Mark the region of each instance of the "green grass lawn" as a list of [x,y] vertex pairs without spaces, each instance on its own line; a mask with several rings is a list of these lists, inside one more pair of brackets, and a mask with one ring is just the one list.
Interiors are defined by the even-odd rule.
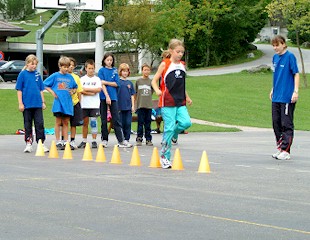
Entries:
[[[271,128],[271,103],[269,99],[269,94],[271,87],[271,81],[272,77],[271,73],[265,74],[251,74],[244,72],[239,73],[215,76],[192,77],[188,77],[187,86],[187,90],[193,101],[193,105],[188,107],[191,117],[204,120],[221,123],[237,125],[258,127]],[[0,103],[0,134],[14,134],[18,128],[23,128],[23,121],[22,114],[18,110],[17,96],[15,90],[0,90],[1,94]],[[310,104],[310,88],[300,88],[300,98],[295,111],[295,126],[296,130],[310,130],[310,126],[308,122],[310,118],[310,114],[308,107]],[[45,128],[54,128],[54,120],[51,110],[53,100],[50,94],[45,93],[46,100],[48,109],[44,111]],[[188,131],[195,132],[208,132],[231,131],[238,131],[234,128],[223,128],[194,124]],[[136,130],[136,123],[133,123],[133,129]],[[81,127],[77,130],[81,134]],[[151,127],[155,128],[155,124]]]

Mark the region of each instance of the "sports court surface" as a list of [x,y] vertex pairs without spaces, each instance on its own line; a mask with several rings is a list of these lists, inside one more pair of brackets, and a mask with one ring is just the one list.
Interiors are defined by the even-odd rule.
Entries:
[[[0,136],[0,240],[27,239],[84,239],[214,239],[229,240],[234,239],[303,240],[310,239],[310,193],[309,189],[310,175],[310,133],[297,131],[292,150],[292,161],[279,161],[272,159],[270,155],[274,152],[274,138],[271,130],[230,133],[191,133],[179,136],[179,147],[184,167],[183,171],[166,170],[149,167],[153,147],[138,147],[143,166],[137,167],[129,166],[133,149],[119,149],[123,164],[117,165],[109,163],[116,140],[114,134],[110,135],[109,148],[105,149],[107,163],[86,162],[82,160],[84,150],[73,151],[73,160],[62,160],[63,152],[59,152],[60,158],[36,157],[35,152],[28,154],[23,153],[24,145],[23,136]],[[211,170],[210,174],[197,173],[203,149],[207,151]],[[155,146],[159,147],[161,135],[153,135]],[[48,136],[46,146],[50,145],[55,136]],[[92,155],[96,157],[96,150],[92,150]],[[76,142],[82,140],[79,135]]]

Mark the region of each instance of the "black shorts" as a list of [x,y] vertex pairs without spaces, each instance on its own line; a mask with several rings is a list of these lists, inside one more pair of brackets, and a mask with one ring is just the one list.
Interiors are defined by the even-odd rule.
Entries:
[[69,117],[70,119],[71,115],[65,114],[61,112],[55,112],[52,114],[56,117],[61,118],[65,118]]
[[88,117],[99,117],[100,115],[100,110],[99,108],[97,109],[82,109],[83,114],[83,118]]
[[83,119],[82,110],[79,102],[75,105],[74,106],[74,115],[70,117],[70,126],[79,126],[83,125]]

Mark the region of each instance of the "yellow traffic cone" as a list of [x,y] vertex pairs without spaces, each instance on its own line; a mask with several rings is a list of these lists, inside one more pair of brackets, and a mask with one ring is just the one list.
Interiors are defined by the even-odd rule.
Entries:
[[90,146],[91,145],[87,142],[85,147],[83,156],[82,161],[92,161],[93,159],[91,150]]
[[54,139],[51,144],[51,145],[48,158],[59,158],[59,156],[56,145]]
[[69,142],[67,142],[65,146],[64,154],[63,155],[63,159],[69,159],[67,160],[73,159],[72,157],[72,153]]
[[134,146],[132,154],[131,161],[129,165],[132,166],[141,166],[141,162],[140,157],[137,146]]
[[151,160],[149,167],[152,168],[159,168],[161,167],[159,155],[157,148],[158,147],[154,147],[152,155]]
[[96,162],[106,162],[106,157],[104,151],[103,145],[101,144],[99,144],[99,146],[96,157]]
[[181,157],[179,148],[178,147],[175,151],[173,162],[172,167],[171,169],[174,170],[184,170],[184,169]]
[[207,154],[206,151],[203,151],[199,167],[198,172],[199,173],[210,173],[211,171],[210,172],[210,167]]
[[37,145],[36,153],[35,156],[45,156],[45,155],[43,147],[42,141],[40,138]]
[[122,162],[120,156],[119,150],[117,145],[115,145],[114,148],[111,159],[110,163],[115,164],[122,164]]

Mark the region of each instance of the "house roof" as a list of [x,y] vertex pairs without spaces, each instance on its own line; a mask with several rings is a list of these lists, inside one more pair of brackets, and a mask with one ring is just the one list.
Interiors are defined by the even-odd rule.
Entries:
[[6,22],[2,21],[0,21],[0,41],[5,41],[7,37],[16,37],[23,36],[30,32],[29,30],[24,30],[23,28],[15,26]]

